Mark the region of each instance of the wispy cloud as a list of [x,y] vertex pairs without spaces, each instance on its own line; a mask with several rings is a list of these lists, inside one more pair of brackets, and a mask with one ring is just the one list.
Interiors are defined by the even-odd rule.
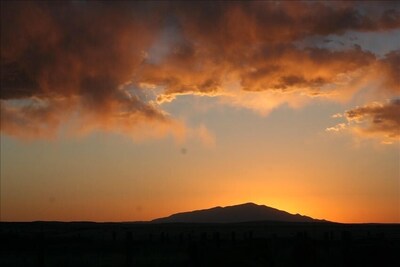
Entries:
[[384,103],[375,102],[361,107],[357,107],[347,111],[342,115],[347,119],[347,123],[340,123],[335,126],[327,128],[326,130],[335,132],[344,131],[349,131],[363,138],[372,138],[380,140],[383,144],[389,144],[400,141],[400,99],[397,99]]

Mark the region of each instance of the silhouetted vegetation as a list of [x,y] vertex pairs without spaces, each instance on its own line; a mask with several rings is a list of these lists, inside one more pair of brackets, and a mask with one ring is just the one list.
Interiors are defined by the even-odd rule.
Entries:
[[120,266],[323,266],[400,266],[398,251],[400,251],[400,224],[351,224],[319,223],[267,222],[216,224],[171,223],[167,224],[145,223],[101,223],[79,222],[70,223],[54,222],[33,222],[31,223],[0,223],[0,266],[51,266],[68,267],[91,266],[95,267]]

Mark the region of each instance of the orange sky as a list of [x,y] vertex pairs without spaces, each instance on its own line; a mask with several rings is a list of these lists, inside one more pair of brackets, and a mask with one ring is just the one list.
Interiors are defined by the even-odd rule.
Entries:
[[150,219],[182,211],[252,202],[321,219],[343,222],[400,222],[399,148],[400,126],[400,49],[400,6],[395,2],[342,3],[304,2],[227,2],[219,3],[137,2],[61,2],[1,2],[1,219],[7,221],[60,220],[129,221]]

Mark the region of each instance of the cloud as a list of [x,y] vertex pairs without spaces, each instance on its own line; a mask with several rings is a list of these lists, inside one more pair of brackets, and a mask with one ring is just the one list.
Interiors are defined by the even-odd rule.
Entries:
[[[400,28],[399,4],[387,3],[373,7],[368,3],[276,2],[256,2],[183,3],[119,2],[114,3],[98,2],[1,2],[1,132],[20,138],[50,138],[65,133],[78,135],[98,130],[115,132],[141,139],[146,136],[159,137],[171,134],[180,138],[192,130],[162,110],[162,103],[173,101],[177,96],[189,94],[219,98],[222,104],[251,109],[264,115],[282,104],[299,107],[318,97],[336,101],[350,98],[373,80],[379,90],[390,96],[399,92],[398,71],[399,51],[394,51],[381,58],[357,45],[338,51],[310,46],[300,47],[295,43],[311,36],[335,34],[341,35],[349,31],[378,32]],[[212,145],[213,137],[200,127],[199,137]]]
[[143,135],[156,136],[171,133],[180,134],[182,126],[149,101],[142,98],[140,90],[124,85],[131,80],[135,69],[139,66],[143,59],[141,52],[150,46],[153,36],[150,23],[143,23],[146,13],[143,6],[136,6],[141,10],[133,9],[125,10],[123,4],[111,6],[100,3],[29,3],[2,3],[1,50],[1,106],[2,132],[14,136],[24,138],[48,138],[58,136],[62,130],[71,133],[80,134],[96,130],[115,131],[138,139]]
[[390,52],[386,54],[384,58],[378,61],[376,65],[375,71],[377,80],[380,76],[382,81],[381,87],[389,90],[396,94],[400,94],[400,50],[396,50]]
[[340,123],[335,126],[326,128],[326,131],[331,132],[331,131],[336,132],[338,132],[344,129],[346,129],[346,124],[344,123]]
[[359,134],[367,136],[380,136],[389,139],[397,140],[400,136],[400,100],[396,99],[384,104],[379,103],[375,103],[361,107],[350,110],[346,112],[346,118],[351,122],[355,122],[354,130],[358,132]]
[[23,106],[11,105],[5,101],[1,101],[0,109],[1,121],[1,129],[4,133],[24,139],[47,138],[53,138],[56,136],[61,123],[66,120],[65,114],[67,110],[70,112],[68,103],[63,100],[54,100],[47,103],[37,99],[33,99],[29,105],[21,105]]
[[168,135],[172,135],[178,142],[185,138],[187,129],[184,124],[173,119],[148,105],[143,105],[141,102],[129,99],[125,101],[120,100],[110,101],[106,110],[103,111],[93,110],[85,105],[86,101],[78,97],[73,98],[27,99],[14,101],[14,103],[10,103],[6,101],[1,101],[1,129],[3,133],[22,139],[28,140],[39,139],[54,139],[60,136],[83,136],[94,131],[101,131],[122,134],[136,140],[141,140],[147,137],[158,138]]
[[[381,82],[383,86],[376,85],[378,91],[393,91],[394,85],[390,73],[395,66],[356,45],[344,50],[337,51],[309,46],[301,48],[296,45],[296,41],[313,35],[330,34],[341,34],[351,30],[366,31],[384,31],[399,27],[400,23],[396,6],[388,5],[360,11],[355,5],[333,5],[317,3],[255,3],[247,4],[241,3],[210,5],[202,3],[192,12],[188,12],[187,6],[183,5],[176,9],[176,15],[179,19],[174,22],[180,30],[179,38],[175,39],[175,47],[168,56],[163,56],[163,61],[159,64],[153,64],[149,61],[145,61],[138,75],[148,83],[160,85],[163,89],[158,97],[158,103],[170,102],[179,96],[188,94],[217,97],[225,104],[248,108],[262,114],[268,114],[270,110],[287,103],[291,106],[301,106],[300,103],[308,103],[313,98],[318,97],[335,101],[347,101],[368,84]],[[240,90],[231,90],[228,84],[237,84]],[[388,16],[392,18],[392,23],[388,23]],[[249,90],[260,94],[248,94]],[[389,53],[387,58],[393,58]],[[381,72],[385,67],[387,72]]]
[[379,139],[381,142],[386,144],[393,143],[400,140],[400,99],[395,99],[384,103],[374,102],[374,103],[346,111],[344,115],[347,120],[347,124],[344,123],[340,123],[333,127],[328,128],[325,130],[338,132],[339,131],[347,130],[363,138],[370,138]]

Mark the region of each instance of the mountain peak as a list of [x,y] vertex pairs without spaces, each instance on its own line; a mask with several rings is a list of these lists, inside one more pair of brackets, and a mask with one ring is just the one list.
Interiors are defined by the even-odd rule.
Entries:
[[299,222],[315,222],[320,221],[309,217],[298,214],[291,214],[287,212],[263,205],[258,205],[251,202],[231,206],[221,207],[220,206],[212,208],[187,212],[177,213],[167,217],[153,220],[152,222],[163,223],[185,222],[188,223],[236,223],[240,222],[263,221]]
[[234,207],[252,207],[261,206],[252,202],[248,202],[246,203],[239,204],[230,206],[223,207],[225,208]]

